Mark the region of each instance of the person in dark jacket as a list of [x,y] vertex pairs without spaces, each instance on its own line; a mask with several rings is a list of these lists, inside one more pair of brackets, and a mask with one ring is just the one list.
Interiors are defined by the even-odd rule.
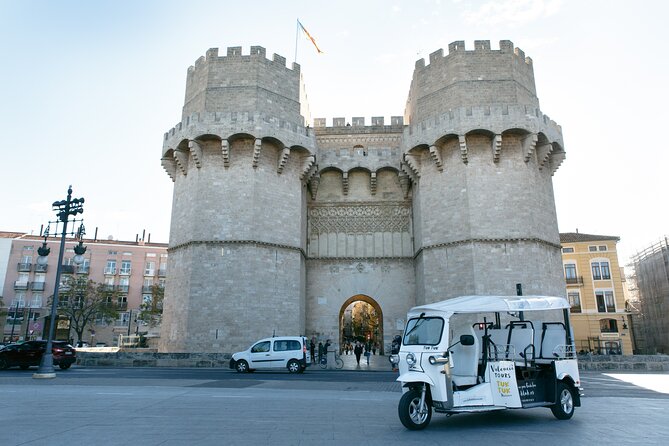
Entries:
[[354,352],[356,359],[357,364],[359,365],[360,363],[361,356],[363,352],[363,348],[362,344],[358,341],[357,341],[354,348]]

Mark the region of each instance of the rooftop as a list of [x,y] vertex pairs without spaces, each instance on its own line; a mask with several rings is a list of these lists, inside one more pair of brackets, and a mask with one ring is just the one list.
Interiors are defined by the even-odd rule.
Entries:
[[569,232],[567,233],[560,233],[560,239],[561,243],[587,242],[592,241],[601,241],[612,240],[617,242],[620,241],[620,237],[616,236],[603,235],[587,234],[576,232]]

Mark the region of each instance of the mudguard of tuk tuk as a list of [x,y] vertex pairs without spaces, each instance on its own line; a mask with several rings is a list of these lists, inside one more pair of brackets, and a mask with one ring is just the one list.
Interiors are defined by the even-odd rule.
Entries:
[[401,382],[405,387],[407,383],[426,383],[430,385],[430,386],[434,386],[434,383],[431,378],[424,373],[414,372],[409,371],[400,375],[396,380],[397,381]]
[[558,381],[563,381],[573,388],[574,406],[579,407],[581,406],[580,395],[579,387],[576,385],[574,380],[572,376],[566,373],[562,373],[557,377]]

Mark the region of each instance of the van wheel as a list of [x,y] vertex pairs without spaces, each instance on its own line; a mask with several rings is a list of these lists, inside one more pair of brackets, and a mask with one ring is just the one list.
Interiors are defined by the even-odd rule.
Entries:
[[557,386],[557,399],[555,404],[551,408],[553,415],[560,420],[568,420],[574,415],[574,400],[572,387],[563,382],[559,382]]
[[5,369],[7,369],[9,366],[7,360],[3,358],[0,358],[0,370]]
[[419,407],[421,399],[421,391],[417,389],[411,389],[401,397],[398,408],[398,412],[400,420],[407,429],[414,430],[420,430],[426,428],[431,419],[432,410],[429,404],[425,400],[423,407]]
[[238,373],[244,373],[249,372],[249,367],[248,363],[244,360],[241,360],[237,361],[235,367]]
[[20,368],[22,370],[26,370],[30,367],[27,365],[21,365]]
[[71,364],[61,364],[59,365],[60,369],[65,370],[69,368],[70,368]]
[[297,361],[293,359],[287,363],[287,368],[290,373],[299,373],[301,370],[301,366],[298,361]]

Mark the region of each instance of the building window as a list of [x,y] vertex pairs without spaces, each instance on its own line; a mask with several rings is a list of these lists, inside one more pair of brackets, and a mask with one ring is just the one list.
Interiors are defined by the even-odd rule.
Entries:
[[613,291],[596,291],[595,293],[597,305],[597,310],[601,313],[610,312],[614,312],[616,311],[614,298]]
[[597,250],[597,246],[589,246],[588,249],[591,252],[596,252]]
[[577,279],[576,269],[576,265],[571,263],[564,265],[564,270],[565,278],[567,283],[576,283]]
[[601,251],[607,251],[607,246],[605,245],[600,245],[599,247],[598,245],[598,250]]
[[121,264],[120,273],[122,275],[130,275],[131,271],[131,261],[129,260],[122,260]]
[[568,298],[571,308],[571,312],[574,313],[581,313],[581,309],[580,296],[579,292],[575,291],[577,292],[569,292],[568,294]]
[[112,275],[116,274],[116,260],[112,260],[110,258],[107,262],[104,272],[104,274],[108,275]]
[[601,333],[618,333],[617,320],[613,319],[603,319],[601,320],[600,321],[600,329]]
[[595,280],[609,280],[611,279],[609,263],[608,261],[596,261],[591,263],[593,278]]
[[562,252],[565,253],[572,253],[574,252],[574,248],[572,247],[564,247],[563,249],[562,247]]
[[33,293],[30,305],[31,308],[40,308],[42,307],[42,303],[43,297],[41,293]]
[[10,307],[11,308],[17,308],[15,307],[21,308],[25,307],[25,293],[21,292],[17,292],[11,302]]
[[151,276],[155,275],[155,262],[151,261],[147,261],[145,265],[145,270],[144,275],[147,276]]

